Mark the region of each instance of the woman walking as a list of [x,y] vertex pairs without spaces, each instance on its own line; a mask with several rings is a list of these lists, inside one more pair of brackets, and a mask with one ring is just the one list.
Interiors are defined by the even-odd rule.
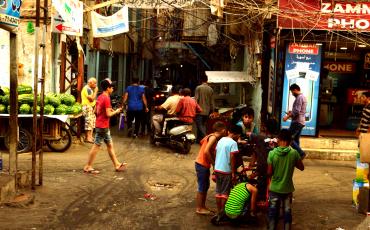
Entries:
[[134,78],[132,79],[132,83],[131,85],[127,87],[126,91],[123,97],[123,104],[127,106],[126,108],[127,110],[127,119],[128,125],[127,123],[128,131],[128,136],[131,136],[132,130],[132,125],[134,118],[135,120],[135,126],[133,136],[135,139],[138,135],[140,124],[144,117],[144,112],[148,112],[147,100],[146,100],[144,88],[139,85],[139,80],[138,78]]

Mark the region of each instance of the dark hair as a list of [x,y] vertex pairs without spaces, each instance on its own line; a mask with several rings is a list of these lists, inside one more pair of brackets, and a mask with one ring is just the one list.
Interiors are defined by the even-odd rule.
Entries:
[[177,85],[173,86],[171,89],[171,93],[174,94],[178,94],[180,90],[181,87]]
[[208,80],[208,76],[206,74],[202,74],[200,78],[201,82],[204,83],[202,82],[207,82]]
[[224,130],[222,129],[226,129],[226,127],[225,123],[221,122],[222,121],[218,121],[214,123],[212,127],[212,129],[214,132],[218,132]]
[[184,88],[182,91],[182,95],[185,96],[190,96],[191,94],[191,90],[188,88]]
[[300,89],[299,85],[298,85],[294,83],[295,84],[290,85],[289,90],[291,91],[296,90],[300,91]]
[[242,129],[243,128],[237,125],[231,125],[229,129],[229,132],[233,133],[231,134],[241,135],[243,131]]
[[370,91],[366,92],[364,92],[361,94],[368,98],[370,98]]
[[289,144],[292,140],[292,135],[291,131],[290,131],[287,129],[282,129],[279,134],[278,137],[279,140],[288,142]]
[[136,84],[139,83],[139,78],[134,77],[133,79],[132,77],[132,81],[131,79],[132,83],[135,83],[133,84],[137,83]]
[[115,83],[113,82],[108,78],[105,79],[100,82],[100,87],[101,87],[103,91],[105,91],[110,87],[114,87]]
[[248,115],[249,117],[253,117],[254,119],[254,110],[252,108],[248,107],[246,109],[245,107],[242,111],[242,116]]

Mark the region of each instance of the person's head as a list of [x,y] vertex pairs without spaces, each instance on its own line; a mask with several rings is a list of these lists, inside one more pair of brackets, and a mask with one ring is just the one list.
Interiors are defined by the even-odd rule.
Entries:
[[174,95],[178,95],[181,87],[177,85],[176,85],[172,87],[171,90],[171,94]]
[[287,129],[282,129],[279,134],[277,138],[278,140],[278,145],[282,147],[286,147],[289,146],[292,140],[292,135],[291,131],[290,131]]
[[105,79],[100,82],[100,87],[101,87],[103,91],[105,91],[110,94],[113,92],[115,83],[113,82],[108,78]]
[[188,88],[184,88],[181,92],[183,96],[190,96],[191,94],[191,90]]
[[254,120],[254,110],[252,108],[246,107],[248,108],[243,109],[242,114],[242,121],[245,126],[249,126]]
[[298,85],[294,83],[295,84],[290,85],[289,90],[291,91],[292,95],[296,97],[297,96],[300,94],[300,89],[299,85]]
[[133,83],[131,84],[139,84],[139,78],[133,77],[135,78],[132,78],[131,82]]
[[370,91],[367,92],[362,93],[362,96],[363,94],[366,98],[366,102],[364,103],[369,104],[370,102]]
[[222,121],[218,121],[214,123],[212,127],[213,132],[217,135],[216,136],[220,137],[221,136],[225,136],[226,134],[226,127],[225,123],[221,122]]
[[236,141],[238,140],[242,133],[243,132],[241,127],[236,125],[232,125],[229,129],[228,132],[228,136],[235,140]]
[[90,77],[88,81],[88,85],[91,89],[95,89],[97,84],[97,82],[96,78],[92,77],[91,78]]
[[204,75],[201,75],[200,79],[201,81],[201,83],[207,83],[208,82],[208,78],[206,74],[202,74]]

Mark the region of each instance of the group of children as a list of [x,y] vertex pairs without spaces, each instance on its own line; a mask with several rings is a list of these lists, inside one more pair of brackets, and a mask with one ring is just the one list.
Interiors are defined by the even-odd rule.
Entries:
[[[249,214],[253,219],[256,215],[256,206],[258,193],[257,186],[260,190],[260,183],[256,186],[246,181],[237,184],[236,179],[237,175],[237,171],[236,159],[240,153],[238,145],[243,144],[246,137],[250,140],[255,139],[257,144],[255,153],[253,155],[251,164],[257,164],[257,176],[263,179],[266,183],[261,185],[266,186],[268,178],[272,179],[268,188],[269,200],[268,216],[269,224],[269,229],[276,229],[279,216],[280,206],[284,205],[284,225],[285,229],[289,229],[292,222],[291,208],[292,196],[294,189],[292,177],[295,167],[301,170],[305,170],[300,156],[297,151],[290,147],[292,136],[290,132],[285,129],[281,130],[277,138],[277,148],[266,148],[266,137],[253,132],[254,128],[250,123],[253,122],[254,114],[251,114],[251,109],[246,109],[242,114],[241,123],[232,124],[228,127],[222,122],[216,122],[213,126],[213,132],[202,139],[199,153],[195,163],[198,185],[196,214],[208,215],[212,213],[206,206],[206,199],[208,190],[210,186],[210,170],[213,165],[213,174],[216,184],[216,194],[217,214],[211,219],[218,221],[225,217],[230,220],[237,222],[244,218],[246,204],[249,206]],[[266,124],[267,127],[271,130],[271,124]]]

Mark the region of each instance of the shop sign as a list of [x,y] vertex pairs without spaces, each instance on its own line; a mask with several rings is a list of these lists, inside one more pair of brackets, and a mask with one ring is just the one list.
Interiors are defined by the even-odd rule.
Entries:
[[110,16],[106,17],[99,14],[93,11],[91,13],[91,19],[92,31],[93,37],[106,37],[128,32],[129,30],[128,12],[128,8],[129,7],[125,6],[123,8],[114,14]]
[[51,21],[52,32],[57,33],[61,33],[74,36],[82,36],[83,32],[83,2],[76,0],[52,0],[53,8],[51,16],[52,20]]
[[339,30],[370,31],[370,2],[365,0],[351,1],[331,1],[325,0],[321,1],[315,0],[303,0],[299,1],[283,0],[279,0],[279,11],[277,23],[278,27],[287,29],[298,28],[308,29],[327,30]]
[[325,61],[323,65],[324,67],[325,68],[329,70],[330,72],[335,73],[355,73],[356,71],[356,64],[351,62],[329,62]]
[[356,104],[366,105],[365,104],[367,99],[364,94],[366,92],[370,92],[370,90],[368,89],[348,89],[347,92],[347,103],[351,105]]
[[[289,43],[286,48],[284,81],[283,88],[283,95],[281,119],[285,116],[287,112],[292,110],[292,106],[295,99],[292,95],[289,90],[290,85],[295,84],[299,85],[303,94],[307,100],[306,114],[305,115],[306,124],[302,131],[302,135],[312,136],[316,135],[317,123],[318,100],[319,96],[319,88],[322,47],[315,44]],[[289,128],[292,120],[285,121],[281,120],[281,128]]]
[[19,23],[20,19],[19,20],[20,14],[20,9],[22,2],[21,0],[0,0],[0,22],[1,24],[5,24],[10,26],[14,26],[17,27]]

